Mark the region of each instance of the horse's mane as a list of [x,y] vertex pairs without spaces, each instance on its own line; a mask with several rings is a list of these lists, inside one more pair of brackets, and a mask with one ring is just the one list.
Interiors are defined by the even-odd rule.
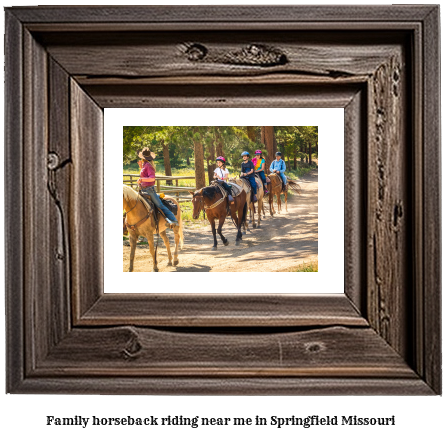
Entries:
[[123,196],[127,202],[128,202],[132,200],[137,200],[138,194],[138,193],[129,186],[123,184]]
[[219,189],[217,187],[213,186],[208,186],[210,187],[204,187],[202,190],[202,195],[210,199],[213,199],[217,193],[220,193]]

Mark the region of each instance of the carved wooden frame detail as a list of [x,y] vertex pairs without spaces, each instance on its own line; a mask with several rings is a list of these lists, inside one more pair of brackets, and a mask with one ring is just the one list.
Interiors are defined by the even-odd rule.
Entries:
[[[370,394],[441,394],[440,225],[440,130],[439,11],[437,6],[311,7],[46,7],[6,8],[6,94],[5,98],[7,366],[7,392],[19,393]],[[345,294],[327,295],[128,295],[103,293],[103,216],[103,175],[99,166],[103,159],[103,107],[255,107],[345,107]]]

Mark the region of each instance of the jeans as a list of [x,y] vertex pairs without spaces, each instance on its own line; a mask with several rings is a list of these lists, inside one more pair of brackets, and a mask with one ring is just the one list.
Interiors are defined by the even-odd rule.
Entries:
[[177,220],[173,213],[165,206],[164,206],[159,197],[155,191],[154,186],[150,186],[152,187],[145,187],[141,188],[141,191],[151,197],[151,201],[160,209],[171,222],[177,222]]
[[249,175],[249,176],[244,177],[249,181],[252,188],[253,194],[256,195],[257,193],[257,188],[255,178],[253,175]]
[[278,175],[282,178],[283,182],[283,184],[287,185],[286,184],[287,180],[285,175],[283,171],[280,171],[280,173]]
[[266,183],[266,179],[264,171],[259,171],[261,172],[257,172],[258,177],[259,176],[263,183],[263,185],[264,185],[268,184]]

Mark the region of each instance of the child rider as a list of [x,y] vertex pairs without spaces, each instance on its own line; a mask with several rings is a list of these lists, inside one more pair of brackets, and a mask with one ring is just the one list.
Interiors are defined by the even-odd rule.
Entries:
[[251,186],[253,193],[253,198],[252,200],[254,203],[258,201],[256,196],[257,192],[257,188],[255,179],[254,174],[255,170],[254,169],[254,164],[250,161],[249,160],[250,157],[248,152],[244,151],[241,155],[243,160],[243,162],[241,166],[241,172],[240,177],[242,177],[248,180]]

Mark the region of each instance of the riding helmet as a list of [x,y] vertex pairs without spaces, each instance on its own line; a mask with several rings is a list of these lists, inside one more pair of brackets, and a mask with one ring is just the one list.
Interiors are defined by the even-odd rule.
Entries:
[[281,158],[282,154],[281,152],[276,152],[275,156],[276,154],[276,156],[280,156]]
[[250,154],[246,151],[245,151],[241,154],[242,158],[244,156],[250,156]]
[[218,157],[217,157],[215,161],[221,161],[225,163],[226,161],[224,157],[220,156]]
[[256,150],[255,152],[256,156],[258,154],[262,154],[262,151],[260,150]]

